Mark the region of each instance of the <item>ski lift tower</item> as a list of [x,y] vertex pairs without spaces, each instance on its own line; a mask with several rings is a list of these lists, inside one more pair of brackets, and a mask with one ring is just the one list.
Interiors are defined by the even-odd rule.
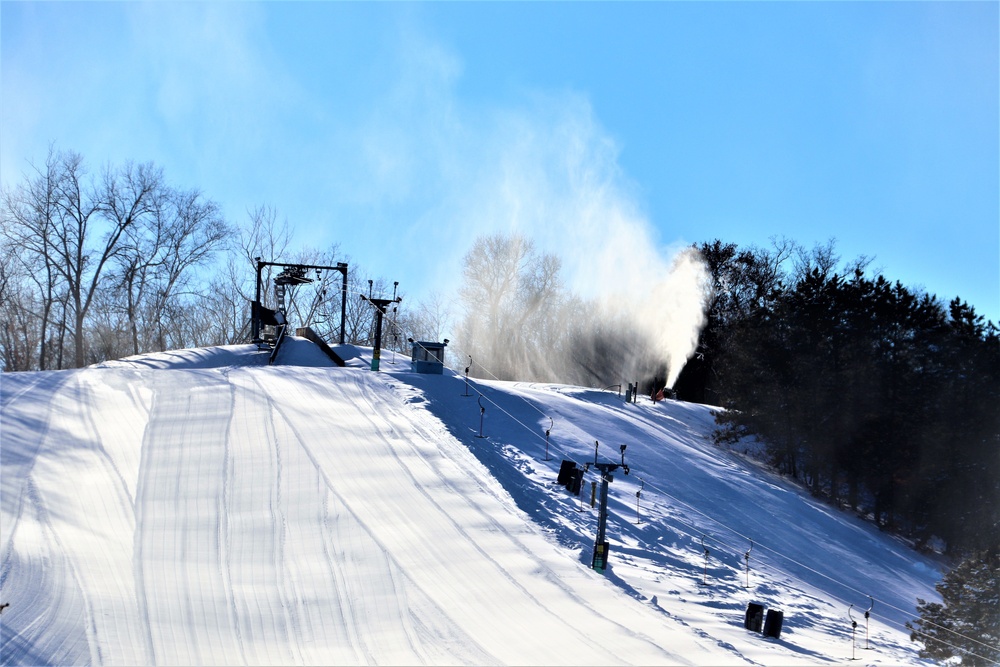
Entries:
[[602,574],[607,566],[609,551],[609,543],[606,537],[606,528],[608,512],[608,484],[613,481],[613,472],[621,467],[627,476],[629,472],[629,467],[624,461],[624,455],[627,445],[620,445],[621,463],[598,463],[595,449],[595,462],[592,466],[601,471],[601,481],[600,500],[598,520],[598,530],[593,552],[592,568]]
[[[317,272],[317,279],[323,270],[338,271],[342,274],[342,286],[340,344],[344,344],[345,338],[347,279],[348,264],[339,262],[334,266],[300,264],[279,262],[268,262],[256,257],[256,286],[255,297],[251,309],[251,341],[259,345],[265,341],[263,334],[264,325],[285,325],[285,297],[287,289],[292,286],[314,282],[313,278],[307,276],[306,271],[313,270]],[[282,271],[274,279],[276,310],[266,309],[261,303],[262,271],[267,266],[281,267]]]
[[[401,302],[402,298],[397,296],[392,299],[376,298],[370,295],[359,294],[361,300],[368,302],[375,308],[376,314],[376,324],[375,337],[371,367],[371,371],[379,371],[380,362],[382,329],[383,316],[387,314],[387,309],[389,305]],[[372,282],[370,279],[369,285],[371,291]]]

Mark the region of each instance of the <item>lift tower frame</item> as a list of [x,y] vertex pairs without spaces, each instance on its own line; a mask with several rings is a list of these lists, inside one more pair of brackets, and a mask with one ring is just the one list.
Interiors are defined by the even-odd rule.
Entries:
[[613,481],[612,473],[621,467],[627,476],[629,472],[629,467],[624,461],[624,455],[627,445],[620,445],[621,463],[597,463],[595,451],[595,463],[591,465],[601,471],[601,481],[597,535],[593,552],[592,569],[602,573],[606,570],[609,554],[609,543],[606,537],[606,527],[608,515],[608,484]]
[[285,262],[263,261],[260,257],[256,257],[256,284],[255,299],[252,304],[251,321],[251,334],[252,342],[258,344],[262,341],[261,334],[261,302],[262,272],[264,267],[271,266],[281,267],[286,271],[326,270],[333,271],[339,271],[342,275],[341,325],[339,339],[340,344],[345,344],[346,307],[348,272],[348,263],[338,262],[335,266],[302,264]]

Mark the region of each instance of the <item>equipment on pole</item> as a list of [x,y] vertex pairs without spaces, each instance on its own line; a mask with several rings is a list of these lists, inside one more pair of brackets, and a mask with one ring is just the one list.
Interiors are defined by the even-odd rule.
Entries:
[[704,536],[702,536],[702,545],[704,553],[704,558],[703,581],[703,585],[707,585],[707,569],[708,561],[710,553],[708,548],[704,545]]
[[750,539],[750,547],[744,555],[744,559],[746,564],[746,588],[749,588],[749,566],[750,554],[753,548],[753,541],[754,540]]
[[554,425],[554,421],[550,416],[550,427],[545,432],[546,442],[545,459],[546,461],[550,460],[549,453],[549,443],[550,431]]
[[478,402],[480,407],[480,414],[481,418],[480,421],[480,431],[477,437],[480,438],[484,438],[483,431],[483,421],[486,408],[482,405],[482,394],[480,394],[478,398]]
[[640,478],[639,480],[641,484],[640,489],[636,491],[636,514],[637,518],[636,523],[637,524],[641,523],[639,512],[639,501],[641,497],[641,492],[644,488],[644,481]]
[[869,594],[870,604],[869,608],[865,611],[864,616],[866,624],[865,629],[866,641],[865,650],[870,650],[869,641],[869,625],[870,613],[874,606],[874,599]]
[[857,623],[852,614],[851,611],[855,605],[851,604],[848,611],[848,614],[851,621],[852,633],[852,655],[851,660],[856,660],[855,654],[856,646],[855,635],[856,633]]

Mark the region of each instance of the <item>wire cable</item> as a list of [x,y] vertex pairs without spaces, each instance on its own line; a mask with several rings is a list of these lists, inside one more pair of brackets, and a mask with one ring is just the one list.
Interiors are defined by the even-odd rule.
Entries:
[[[683,507],[699,515],[739,537],[752,543],[757,548],[804,569],[847,590],[869,598],[867,593],[826,574],[751,538],[714,517],[668,493],[661,487],[647,478],[646,486]],[[527,431],[544,442],[546,437],[542,433],[527,425],[482,391],[473,379],[469,379],[470,384],[479,396],[495,407]],[[946,627],[931,622],[921,621],[925,624],[991,650],[1000,649]],[[992,659],[969,652],[963,648],[914,629],[913,633],[931,638],[935,641],[987,661]],[[515,394],[514,398],[518,399],[544,417],[552,418],[521,395]],[[569,459],[576,461],[576,456],[557,444],[548,446]],[[881,605],[905,615],[909,615],[913,612],[895,606],[883,600],[879,599]],[[673,521],[683,524],[695,531],[701,532],[697,527],[674,515]],[[885,623],[905,632],[906,628],[889,619],[884,619]],[[708,539],[722,547],[732,549],[733,547],[714,537]],[[477,365],[498,382],[503,382],[487,368],[480,363]],[[660,525],[697,539],[697,535],[666,526],[657,520]],[[444,364],[458,376],[462,375],[457,370]],[[386,314],[387,319],[394,321],[392,317]],[[650,506],[655,507],[658,505],[653,501]]]

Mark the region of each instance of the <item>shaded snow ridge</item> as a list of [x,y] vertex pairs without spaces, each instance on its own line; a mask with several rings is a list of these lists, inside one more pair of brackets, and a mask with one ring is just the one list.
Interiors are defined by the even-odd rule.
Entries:
[[[678,402],[625,404],[615,393],[562,385],[475,381],[469,389],[457,374],[415,375],[406,357],[382,358],[382,372],[369,372],[370,349],[336,346],[347,367],[338,368],[309,341],[291,337],[271,367],[253,345],[208,348],[144,355],[72,371],[1,375],[0,592],[0,658],[4,664],[614,664],[791,665],[841,663],[856,655],[868,663],[920,663],[903,623],[916,616],[915,597],[935,600],[936,565],[874,527],[808,497],[798,487],[711,443],[712,408]],[[610,564],[603,576],[590,568],[598,514],[589,503],[594,470],[587,471],[579,498],[554,483],[562,459],[593,463],[597,441],[599,461],[617,461],[624,443],[631,475],[615,472],[609,495]],[[784,612],[783,628],[777,640],[743,628],[745,611],[751,601]],[[849,607],[860,622],[852,643]],[[869,595],[876,604],[866,625]]]

